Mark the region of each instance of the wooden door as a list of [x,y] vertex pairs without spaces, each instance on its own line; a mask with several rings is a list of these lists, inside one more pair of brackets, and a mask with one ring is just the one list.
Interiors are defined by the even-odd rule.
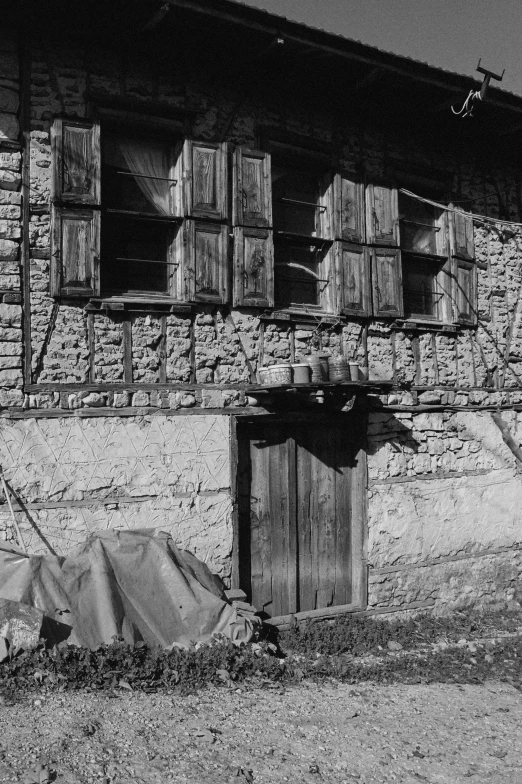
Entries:
[[365,590],[363,551],[365,475],[365,456],[361,449],[360,424],[354,414],[316,421],[282,421],[253,423],[240,430],[239,471],[239,568],[241,585],[259,611],[271,617],[335,606],[363,606]]

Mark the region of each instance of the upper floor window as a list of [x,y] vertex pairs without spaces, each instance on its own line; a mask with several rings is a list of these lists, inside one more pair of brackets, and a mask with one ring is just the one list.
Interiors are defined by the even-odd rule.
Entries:
[[173,146],[156,140],[107,132],[102,135],[102,147],[101,194],[104,211],[101,230],[101,291],[112,294],[126,294],[145,291],[168,295],[172,289],[171,280],[173,269],[180,263],[175,254],[175,241],[180,222],[175,213],[176,151]]
[[439,320],[444,320],[444,279],[449,250],[448,233],[448,225],[446,211],[399,192],[398,202],[399,206],[400,236],[400,244],[402,251],[402,264],[404,311],[406,316]]
[[332,236],[330,228],[331,208],[328,190],[328,182],[324,172],[309,162],[292,165],[273,158],[271,172],[275,243],[275,302],[277,306],[290,308],[333,311],[333,290]]
[[227,144],[180,139],[178,133],[159,133],[148,120],[127,127],[113,121],[101,128],[96,121],[58,118],[53,124],[53,184],[51,290],[53,296],[80,297],[106,296],[221,304],[231,302],[238,307],[279,307],[301,312],[337,314],[363,318],[407,318],[442,323],[476,324],[477,294],[472,217],[462,211],[442,207],[399,190],[391,183],[363,182],[349,173],[330,171],[320,154],[291,148],[271,154],[239,147],[229,156]]
[[228,282],[228,237],[227,148],[225,144],[180,140],[177,134],[148,118],[141,118],[133,126],[112,120],[101,126],[97,121],[56,118],[52,128],[53,170],[52,263],[51,291],[53,295],[86,297],[91,296],[136,297],[148,299],[166,298],[176,301],[228,302]]

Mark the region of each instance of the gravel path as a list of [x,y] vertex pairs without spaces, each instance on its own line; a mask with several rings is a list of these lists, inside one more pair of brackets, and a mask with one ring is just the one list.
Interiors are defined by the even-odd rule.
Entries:
[[27,698],[24,703],[0,706],[0,782],[34,781],[30,774],[40,759],[48,761],[51,774],[58,784],[145,782],[271,783],[288,781],[298,783],[427,782],[437,784],[468,782],[495,784],[522,784],[522,694],[510,685],[496,682],[476,686],[442,685],[350,686],[332,683],[321,685],[304,682],[291,688],[243,689],[211,688],[196,695],[123,693],[118,697],[89,693],[58,693]]

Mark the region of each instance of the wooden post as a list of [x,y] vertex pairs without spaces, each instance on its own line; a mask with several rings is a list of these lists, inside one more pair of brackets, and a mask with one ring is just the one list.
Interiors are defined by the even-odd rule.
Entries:
[[94,320],[94,312],[90,311],[87,314],[87,332],[88,350],[89,356],[88,360],[89,364],[88,373],[89,383],[95,383],[95,343]]
[[21,26],[19,37],[20,99],[20,108],[19,113],[22,138],[22,176],[21,181],[22,203],[22,240],[21,245],[22,279],[23,335],[23,360],[24,380],[25,384],[30,384],[32,380],[31,323],[30,300],[31,285],[30,280],[30,239],[29,235],[30,213],[30,149],[31,139],[30,135],[31,113],[31,71],[32,63],[29,25],[32,13],[25,2],[20,10]]
[[230,447],[229,454],[230,458],[231,486],[232,512],[232,527],[233,535],[231,573],[231,588],[240,588],[239,562],[239,502],[238,493],[239,491],[237,478],[238,466],[238,451],[237,418],[234,416],[230,416]]
[[27,548],[23,539],[23,537],[17,521],[15,515],[12,504],[8,487],[4,476],[2,467],[0,465],[0,478],[2,485],[6,498],[10,511],[13,523],[17,536],[18,541],[24,552],[27,553]]
[[166,346],[167,338],[167,316],[163,314],[160,318],[161,339],[158,347],[159,367],[159,379],[160,383],[166,383],[167,379],[167,344]]
[[124,374],[124,381],[127,383],[132,383],[133,379],[132,354],[132,323],[131,316],[125,315],[123,323],[123,352]]

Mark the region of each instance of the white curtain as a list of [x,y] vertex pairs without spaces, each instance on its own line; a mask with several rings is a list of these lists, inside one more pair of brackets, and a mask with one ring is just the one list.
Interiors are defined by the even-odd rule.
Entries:
[[149,202],[154,206],[156,211],[164,215],[172,215],[171,200],[171,189],[174,183],[166,179],[170,175],[168,149],[159,145],[139,143],[129,139],[121,140],[120,147],[122,154],[131,173],[143,175],[135,178],[136,183]]

